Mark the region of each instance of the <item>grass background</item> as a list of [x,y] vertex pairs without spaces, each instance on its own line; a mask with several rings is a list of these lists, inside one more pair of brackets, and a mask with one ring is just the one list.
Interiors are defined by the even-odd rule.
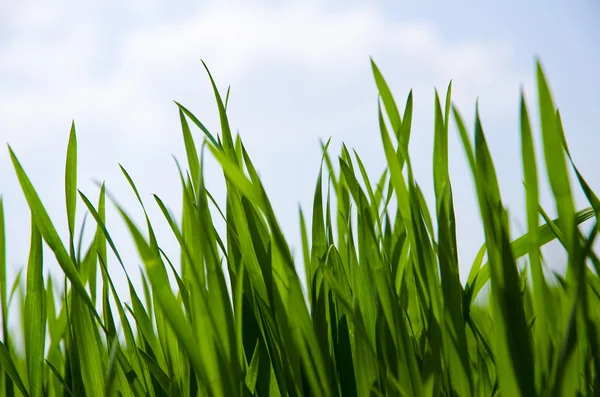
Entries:
[[[226,112],[230,91],[221,94],[209,73],[219,113],[220,133],[212,133],[184,106],[177,103],[187,160],[179,169],[182,197],[180,223],[159,196],[144,201],[125,168],[120,167],[145,216],[145,226],[138,225],[102,184],[97,198],[91,199],[77,189],[77,134],[73,124],[67,149],[64,186],[69,239],[63,242],[15,153],[9,148],[11,159],[32,215],[30,251],[26,269],[10,289],[6,279],[4,214],[1,218],[2,314],[6,320],[12,300],[20,301],[25,349],[16,346],[4,320],[0,360],[3,369],[2,386],[7,395],[361,395],[593,395],[598,392],[598,316],[593,310],[600,296],[597,272],[599,262],[593,249],[600,202],[572,161],[560,118],[540,64],[535,68],[544,165],[538,169],[527,101],[522,95],[520,118],[522,177],[526,189],[527,235],[512,237],[508,214],[502,202],[495,169],[477,111],[471,134],[457,108],[452,105],[452,88],[435,96],[433,161],[434,207],[428,207],[413,173],[408,147],[412,129],[412,93],[399,107],[376,64],[371,65],[379,95],[379,127],[387,165],[382,175],[368,175],[357,153],[343,146],[336,159],[325,143],[311,211],[300,212],[304,272],[301,276],[263,185],[239,135],[232,134]],[[449,163],[448,136],[452,122],[459,134],[472,174],[486,243],[473,263],[466,284],[460,282],[456,227]],[[139,270],[121,261],[118,248],[130,241],[113,241],[105,216],[107,200],[114,204],[127,226],[143,264],[141,289],[129,282],[129,296],[119,296],[106,262],[110,250],[126,275]],[[180,269],[164,252],[145,209],[157,205],[180,245]],[[226,199],[218,203],[204,185],[204,155],[213,156],[221,166],[227,190]],[[566,273],[557,275],[545,269],[540,247],[558,239],[567,257]],[[551,220],[539,202],[539,179],[548,178],[559,219]],[[43,244],[49,246],[65,275],[64,279],[44,278]],[[83,226],[75,223],[76,212],[84,211],[96,234],[89,244],[82,242]],[[583,190],[590,206],[577,211],[573,198],[573,183]],[[490,287],[489,299],[481,304],[475,300],[485,285]],[[214,218],[224,220],[225,231],[216,230]],[[579,225],[590,219],[593,227],[580,230]],[[198,129],[205,139],[192,137]]]

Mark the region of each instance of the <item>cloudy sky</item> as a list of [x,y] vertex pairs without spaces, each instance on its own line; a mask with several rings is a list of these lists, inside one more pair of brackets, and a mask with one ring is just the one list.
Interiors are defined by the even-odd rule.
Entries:
[[[79,187],[95,201],[98,191],[93,181],[102,179],[137,220],[141,214],[118,167],[119,162],[131,173],[147,203],[166,251],[176,258],[176,244],[149,194],[156,193],[178,214],[180,210],[180,185],[172,155],[185,160],[175,100],[184,104],[215,133],[219,127],[216,105],[200,58],[208,64],[222,92],[232,85],[229,112],[231,124],[242,136],[270,195],[285,233],[299,253],[298,204],[309,211],[320,158],[320,140],[332,139],[332,154],[336,156],[342,142],[357,150],[372,175],[379,175],[384,163],[377,125],[377,97],[368,57],[375,58],[402,107],[409,90],[414,88],[415,110],[411,150],[417,177],[430,203],[433,194],[432,167],[433,105],[434,87],[442,91],[453,78],[454,100],[472,126],[475,100],[479,98],[482,120],[495,161],[504,198],[518,233],[524,231],[518,121],[519,87],[524,85],[530,105],[535,105],[534,58],[540,56],[563,115],[567,135],[574,157],[593,188],[600,189],[597,156],[600,139],[597,118],[600,107],[600,6],[595,1],[413,2],[381,1],[262,1],[166,2],[138,0],[125,2],[0,2],[0,141],[12,145],[63,237],[68,237],[64,201],[64,159],[71,120],[75,119],[79,144]],[[464,278],[483,238],[471,178],[453,125],[450,136],[451,172],[458,222],[461,269]],[[29,241],[29,213],[5,148],[0,151],[0,191],[4,200],[8,237],[9,281],[26,261]],[[120,220],[112,210],[107,223],[132,273],[140,263]],[[206,171],[210,189],[222,200],[222,176],[211,162]],[[542,204],[555,213],[547,193]],[[578,191],[578,205],[586,205]]]

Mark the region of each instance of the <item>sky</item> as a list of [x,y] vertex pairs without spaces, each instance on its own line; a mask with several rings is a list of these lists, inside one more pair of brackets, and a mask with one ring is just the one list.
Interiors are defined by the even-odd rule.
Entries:
[[[335,160],[342,143],[357,150],[371,176],[378,176],[385,166],[377,121],[377,93],[370,67],[370,56],[378,64],[401,107],[412,88],[415,103],[410,150],[416,177],[429,203],[433,203],[432,161],[434,88],[443,93],[452,78],[454,101],[472,129],[476,99],[515,235],[525,232],[519,136],[519,92],[523,86],[536,130],[535,59],[540,58],[563,118],[567,139],[576,163],[592,188],[600,191],[596,157],[600,143],[597,119],[600,107],[600,5],[595,1],[413,2],[381,1],[256,1],[160,2],[151,0],[76,2],[58,0],[51,2],[0,2],[0,142],[10,144],[27,172],[64,241],[68,238],[64,193],[64,163],[71,120],[75,120],[79,150],[78,187],[95,202],[99,191],[95,181],[106,181],[108,188],[135,219],[141,222],[141,212],[117,164],[123,164],[137,184],[167,254],[178,258],[177,244],[150,194],[158,194],[172,211],[180,215],[181,201],[179,177],[172,156],[186,162],[175,99],[187,107],[213,132],[219,132],[218,114],[209,80],[199,59],[205,60],[222,92],[232,85],[228,114],[233,130],[240,133],[270,197],[282,227],[300,260],[298,206],[309,213],[321,155],[320,142],[331,138],[331,154]],[[464,280],[484,238],[471,176],[452,121],[450,133],[450,169],[456,209],[461,275]],[[28,258],[30,215],[6,149],[0,149],[0,189],[6,212],[9,283]],[[108,213],[108,227],[135,281],[141,262],[120,218],[112,208]],[[210,160],[205,171],[209,188],[223,204],[223,176]],[[548,264],[560,267],[560,247],[545,249]],[[556,213],[544,178],[542,203],[552,215]],[[45,252],[49,273],[61,275],[49,251]],[[580,190],[575,191],[579,209],[587,205]],[[79,202],[77,222],[83,218],[83,203]],[[113,259],[108,267],[117,274],[120,270]],[[203,138],[199,130],[193,130],[198,142]],[[126,286],[122,282],[117,288],[125,294]]]

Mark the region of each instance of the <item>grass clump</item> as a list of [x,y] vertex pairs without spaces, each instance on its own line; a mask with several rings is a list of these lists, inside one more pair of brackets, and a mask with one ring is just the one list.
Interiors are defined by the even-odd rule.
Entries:
[[[179,173],[183,195],[181,224],[177,222],[159,196],[153,196],[181,247],[180,268],[163,252],[133,179],[122,169],[145,214],[145,226],[136,225],[122,207],[114,203],[127,226],[144,265],[141,291],[133,286],[119,252],[106,221],[106,192],[103,184],[94,202],[77,189],[77,145],[74,125],[71,130],[66,159],[65,192],[69,238],[62,241],[15,153],[8,149],[31,214],[31,244],[23,294],[24,354],[20,354],[8,327],[9,303],[15,290],[21,289],[18,278],[10,295],[5,273],[5,231],[2,202],[0,198],[0,279],[3,327],[0,354],[2,396],[302,396],[588,396],[600,394],[599,302],[599,260],[594,250],[600,202],[572,162],[560,120],[539,62],[537,72],[541,132],[546,168],[538,171],[528,110],[523,95],[521,102],[521,134],[528,233],[514,240],[479,116],[475,118],[474,142],[457,108],[451,104],[451,84],[443,102],[436,92],[433,159],[435,208],[428,208],[413,174],[408,148],[411,131],[412,94],[400,110],[378,68],[371,64],[379,94],[379,128],[388,167],[371,182],[358,155],[343,146],[335,168],[325,145],[309,223],[300,211],[304,273],[301,277],[266,193],[240,137],[232,135],[226,114],[227,98],[222,99],[209,72],[221,120],[221,133],[213,136],[187,108],[177,103],[189,169]],[[448,167],[448,137],[451,119],[455,121],[474,179],[485,240],[464,286],[460,283],[452,188]],[[205,188],[202,161],[207,148],[221,165],[227,185],[226,203],[217,203]],[[549,278],[544,271],[540,247],[557,238],[568,256],[566,275]],[[44,277],[43,243],[49,245],[66,277],[60,301],[55,301],[56,280]],[[551,221],[539,203],[538,181],[540,172],[549,178],[559,218]],[[90,245],[83,248],[74,217],[78,207],[93,217],[97,229]],[[106,265],[111,251],[127,276],[130,297],[119,296]],[[568,175],[572,168],[591,206],[577,212]],[[199,151],[189,125],[196,125],[206,136]],[[486,305],[474,301],[488,282],[491,290]],[[218,234],[212,216],[223,216],[227,231]],[[331,188],[323,192],[322,168],[328,173]],[[592,219],[592,230],[585,235],[578,226]],[[525,267],[516,264],[521,257],[528,259]],[[168,278],[177,280],[173,289]]]

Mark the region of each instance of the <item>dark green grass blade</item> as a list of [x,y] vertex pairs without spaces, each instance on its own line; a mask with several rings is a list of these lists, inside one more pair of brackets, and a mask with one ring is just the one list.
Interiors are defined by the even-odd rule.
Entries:
[[536,335],[537,343],[536,354],[540,355],[536,363],[538,387],[543,381],[543,377],[547,372],[547,368],[549,361],[549,346],[551,335],[549,331],[555,323],[556,319],[550,319],[548,314],[553,312],[548,309],[549,296],[547,283],[544,276],[540,253],[540,244],[538,232],[539,222],[539,201],[537,168],[534,145],[524,93],[522,91],[521,96],[521,138],[524,181],[526,192],[526,200],[528,231],[527,235],[529,246],[529,256],[536,312]]
[[536,396],[533,353],[521,296],[519,276],[509,240],[506,213],[502,206],[496,175],[477,111],[475,125],[475,138],[478,191],[482,216],[490,260],[492,288],[492,308],[496,329],[496,351],[498,375],[502,389],[511,395]]
[[211,142],[214,145],[219,148],[222,148],[221,144],[220,144],[208,130],[198,119],[196,116],[195,116],[187,109],[182,105],[175,101],[175,103],[182,112],[197,126],[207,137]]
[[449,85],[446,100],[445,116],[442,116],[442,110],[437,92],[435,94],[435,115],[434,162],[433,166],[434,174],[434,184],[437,201],[439,249],[438,247],[438,255],[441,277],[443,300],[446,312],[445,321],[445,335],[448,352],[447,363],[450,373],[450,382],[457,394],[465,396],[473,394],[472,378],[470,368],[467,341],[465,330],[466,326],[462,304],[463,289],[460,283],[458,261],[458,252],[456,236],[453,201],[448,168],[448,118],[451,90],[451,85]]
[[51,362],[47,361],[46,362],[46,363],[58,381],[59,381],[63,388],[66,394],[64,395],[70,395],[68,396],[74,397],[74,395],[70,388],[64,379],[61,373]]
[[233,141],[229,124],[226,114],[225,106],[220,95],[215,82],[206,64],[202,61],[203,64],[211,82],[218,107],[221,125],[221,129],[223,140],[223,147],[225,151],[232,160],[236,159],[235,158],[235,151]]

